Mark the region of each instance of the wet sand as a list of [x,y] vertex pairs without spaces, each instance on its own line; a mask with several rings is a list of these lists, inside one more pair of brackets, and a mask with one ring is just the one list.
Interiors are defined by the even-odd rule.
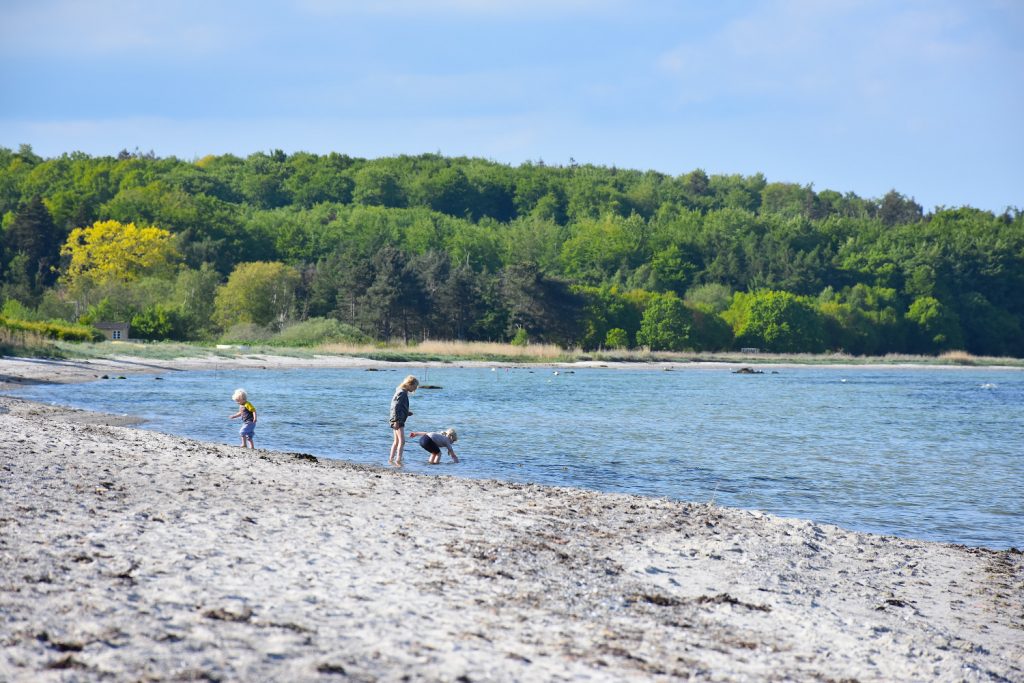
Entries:
[[[329,680],[549,681],[570,680],[1024,681],[1024,555],[852,532],[833,526],[708,505],[541,486],[430,476],[185,439],[111,423],[110,417],[0,397],[0,681]],[[20,361],[1,360],[0,375],[25,381],[53,381],[54,375],[22,376]],[[109,360],[99,375],[131,372]]]

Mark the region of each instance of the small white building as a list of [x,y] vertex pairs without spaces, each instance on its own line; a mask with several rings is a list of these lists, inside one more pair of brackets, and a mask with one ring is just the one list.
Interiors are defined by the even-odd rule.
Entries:
[[102,332],[108,340],[119,341],[128,340],[130,327],[128,322],[99,322],[92,325]]

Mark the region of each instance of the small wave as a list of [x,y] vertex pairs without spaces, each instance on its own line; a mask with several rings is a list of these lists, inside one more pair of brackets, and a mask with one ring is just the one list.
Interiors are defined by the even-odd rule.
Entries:
[[998,385],[993,383],[984,383],[980,385],[980,388],[985,389],[995,389],[999,386]]

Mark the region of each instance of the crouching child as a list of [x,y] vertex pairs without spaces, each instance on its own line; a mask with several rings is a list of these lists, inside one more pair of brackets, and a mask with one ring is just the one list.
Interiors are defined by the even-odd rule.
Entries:
[[427,464],[440,464],[441,448],[445,448],[452,459],[453,464],[459,461],[452,445],[459,439],[455,429],[450,428],[439,432],[419,432],[413,431],[409,433],[409,438],[415,438],[419,437],[419,445],[431,454]]

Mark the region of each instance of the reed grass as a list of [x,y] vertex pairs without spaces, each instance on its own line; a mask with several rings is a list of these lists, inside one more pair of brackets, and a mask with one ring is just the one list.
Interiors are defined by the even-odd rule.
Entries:
[[212,356],[227,358],[256,355],[308,358],[318,355],[336,355],[395,362],[454,362],[471,360],[500,363],[570,363],[582,361],[636,363],[689,363],[694,362],[760,365],[769,364],[821,365],[834,364],[845,365],[998,366],[1024,368],[1024,358],[976,356],[964,351],[951,351],[938,356],[903,354],[889,354],[882,356],[855,356],[845,353],[803,354],[723,352],[671,352],[642,349],[604,349],[585,351],[578,348],[567,349],[551,344],[514,345],[505,343],[428,340],[411,344],[366,344],[332,343],[308,347],[286,347],[256,344],[220,348],[208,343],[150,342],[107,342],[89,343],[58,341],[52,342],[19,331],[15,339],[0,332],[0,347],[7,346],[6,355],[54,357],[103,358],[123,356],[168,360],[176,358]]
[[61,358],[65,357],[59,346],[44,334],[32,330],[18,329],[0,325],[0,356],[9,356],[43,358]]
[[495,342],[477,342],[434,340],[426,340],[411,347],[416,351],[430,354],[452,356],[509,356],[527,359],[550,360],[572,355],[576,351],[564,349],[555,344],[533,344],[517,345]]
[[977,365],[977,358],[968,352],[960,350],[953,350],[944,353],[939,356],[939,360],[943,362],[947,362],[960,365]]
[[483,342],[426,340],[415,344],[359,344],[329,343],[314,347],[317,353],[338,355],[357,356],[382,360],[491,360],[501,362],[571,362],[577,359],[578,351],[565,349],[553,344],[538,344],[516,345],[494,342]]
[[8,328],[4,326],[0,326],[0,343],[10,347],[27,346],[43,346],[48,345],[48,340],[41,334],[32,331]]

